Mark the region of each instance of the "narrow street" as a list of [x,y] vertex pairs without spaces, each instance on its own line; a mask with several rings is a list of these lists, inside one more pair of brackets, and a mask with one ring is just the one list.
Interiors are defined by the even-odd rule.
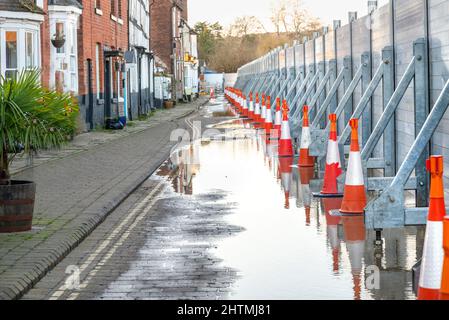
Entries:
[[[276,157],[273,144],[243,120],[221,117],[230,114],[227,105],[221,96],[201,109],[199,113],[183,120],[191,129],[196,121],[202,121],[202,129],[213,128],[225,133],[197,141],[175,153],[70,254],[41,280],[23,299],[118,299],[348,299],[415,299],[410,270],[420,257],[424,236],[424,228],[410,227],[398,230],[385,230],[383,246],[375,245],[375,231],[365,231],[363,217],[333,217],[328,213],[330,209],[339,208],[341,200],[313,200],[309,184],[314,172],[297,169],[297,158],[285,161]],[[378,266],[380,273],[380,289],[371,289],[366,271],[368,266]]]

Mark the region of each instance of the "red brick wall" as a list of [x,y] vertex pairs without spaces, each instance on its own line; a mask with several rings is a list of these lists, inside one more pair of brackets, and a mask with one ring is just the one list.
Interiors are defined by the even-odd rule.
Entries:
[[[182,9],[181,16],[187,21],[187,0],[155,0],[151,8],[151,48],[155,53],[169,68],[169,72],[173,74],[173,63],[171,57],[173,50],[172,18],[172,7],[176,1]],[[177,41],[177,48],[179,49],[181,45],[181,41]],[[177,25],[179,25],[179,21],[177,21]]]
[[[112,49],[120,49],[125,52],[128,48],[128,0],[122,0],[122,8],[121,19],[124,21],[122,25],[111,19],[111,0],[101,0],[101,9],[104,15],[99,15],[95,13],[94,0],[83,1],[83,12],[80,18],[80,23],[78,31],[78,55],[79,83],[79,95],[84,95],[88,93],[87,82],[87,60],[92,59],[92,74],[93,90],[95,94],[98,90],[96,87],[96,71],[95,67],[96,53],[96,43],[101,44],[101,50],[103,51],[106,46]],[[103,55],[100,51],[100,93],[104,88],[103,83],[104,79],[103,64]],[[116,0],[116,10],[118,8]]]
[[44,10],[45,14],[44,19],[46,19],[42,22],[41,29],[41,77],[42,83],[45,87],[49,87],[50,75],[50,32],[49,28],[48,9],[48,1],[44,0]]

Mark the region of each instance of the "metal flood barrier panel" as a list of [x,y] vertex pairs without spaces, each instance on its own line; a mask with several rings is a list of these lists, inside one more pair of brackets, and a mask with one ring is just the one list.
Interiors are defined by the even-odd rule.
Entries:
[[[391,0],[388,4],[378,8],[377,1],[368,1],[368,15],[359,18],[355,12],[348,12],[348,23],[342,26],[340,21],[335,21],[332,27],[325,27],[320,34],[316,34],[310,39],[298,39],[294,44],[278,49],[238,69],[238,88],[244,88],[246,94],[267,89],[287,100],[291,108],[296,109],[290,114],[292,123],[292,136],[298,140],[301,132],[302,105],[311,103],[312,139],[326,140],[327,115],[337,110],[342,159],[348,151],[348,120],[354,116],[361,118],[361,135],[362,155],[365,167],[365,176],[368,191],[379,191],[379,195],[365,208],[367,225],[375,229],[425,223],[426,208],[428,201],[428,175],[425,171],[424,159],[432,153],[444,155],[446,192],[449,196],[449,114],[446,110],[449,100],[449,26],[448,22],[449,0]],[[404,190],[415,191],[417,208],[406,208],[403,201],[399,199]],[[323,146],[314,151],[323,159]]]

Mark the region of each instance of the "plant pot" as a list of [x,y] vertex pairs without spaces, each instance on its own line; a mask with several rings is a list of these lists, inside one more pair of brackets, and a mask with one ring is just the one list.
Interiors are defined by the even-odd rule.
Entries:
[[58,49],[62,47],[65,43],[65,39],[52,39],[51,41],[54,47]]
[[0,233],[8,233],[30,231],[32,227],[36,188],[35,183],[26,181],[12,181],[10,185],[0,185]]
[[173,101],[165,101],[164,104],[165,109],[169,109],[173,108],[174,104]]

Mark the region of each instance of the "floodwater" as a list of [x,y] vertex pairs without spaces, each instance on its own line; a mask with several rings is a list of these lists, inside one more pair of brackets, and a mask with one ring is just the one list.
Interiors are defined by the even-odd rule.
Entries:
[[[425,229],[414,227],[382,231],[382,245],[376,244],[376,232],[365,229],[363,216],[341,217],[330,216],[329,211],[340,207],[341,199],[330,199],[318,200],[313,198],[309,185],[314,176],[313,169],[298,169],[297,158],[277,158],[277,143],[266,139],[262,131],[256,130],[241,120],[229,120],[215,127],[227,129],[227,140],[205,139],[196,142],[170,157],[170,167],[177,167],[177,174],[171,178],[172,190],[187,201],[189,196],[221,194],[225,196],[216,201],[219,206],[230,204],[230,213],[222,217],[229,225],[238,226],[240,231],[218,239],[210,252],[221,260],[223,266],[237,271],[238,276],[230,288],[228,299],[364,299],[416,299],[412,287],[412,267],[421,256]],[[211,114],[228,113],[227,108],[217,103],[211,105]]]

